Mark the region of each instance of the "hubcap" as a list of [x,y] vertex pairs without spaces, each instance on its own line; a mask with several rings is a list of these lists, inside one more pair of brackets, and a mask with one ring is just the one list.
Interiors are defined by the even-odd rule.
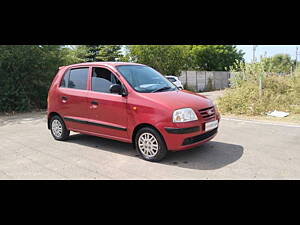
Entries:
[[139,148],[142,153],[147,157],[153,157],[157,154],[158,150],[158,142],[154,135],[153,135],[150,133],[144,133],[139,137],[138,142]]
[[55,120],[52,121],[52,131],[55,136],[59,138],[60,136],[61,138],[62,132],[62,125],[60,121],[55,119]]

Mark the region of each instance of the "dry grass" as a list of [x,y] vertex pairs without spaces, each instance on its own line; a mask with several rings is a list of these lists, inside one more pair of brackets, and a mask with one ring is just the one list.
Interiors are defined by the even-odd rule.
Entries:
[[257,116],[238,115],[234,114],[230,114],[226,113],[228,114],[222,114],[221,117],[228,118],[242,119],[251,120],[255,120],[265,122],[271,122],[282,123],[287,124],[285,123],[300,125],[300,114],[290,114],[289,116],[281,118],[274,117],[265,115]]
[[[216,101],[220,112],[223,114],[228,114],[248,116],[260,116],[265,117],[266,113],[276,110],[281,111],[289,112],[290,114],[289,118],[299,119],[300,109],[300,70],[292,76],[285,76],[271,75],[261,70],[253,68],[247,68],[241,73],[244,76],[237,76],[233,82],[233,87],[226,89],[223,96]],[[263,88],[261,94],[259,88],[259,80],[262,76],[263,84]]]

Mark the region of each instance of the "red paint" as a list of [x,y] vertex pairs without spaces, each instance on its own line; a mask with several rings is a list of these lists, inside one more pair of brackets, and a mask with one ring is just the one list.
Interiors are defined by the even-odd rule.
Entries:
[[[181,150],[193,147],[208,141],[216,135],[202,141],[191,145],[181,146],[185,138],[196,136],[204,133],[203,129],[196,132],[184,134],[171,134],[166,132],[164,128],[186,128],[196,126],[203,128],[205,122],[198,110],[205,108],[212,107],[213,103],[204,96],[184,90],[180,91],[179,90],[153,93],[140,93],[131,88],[123,76],[116,69],[116,65],[138,65],[133,63],[109,62],[100,62],[98,63],[84,63],[61,67],[54,79],[50,88],[48,96],[48,118],[54,112],[59,114],[62,118],[67,117],[93,123],[103,124],[105,126],[95,126],[90,124],[64,120],[68,129],[73,131],[117,140],[131,143],[134,129],[141,124],[147,124],[151,125],[157,129],[163,137],[169,150]],[[128,91],[128,95],[126,96],[91,91],[91,81],[92,67],[102,67],[108,69],[115,74]],[[59,87],[63,76],[66,71],[71,68],[79,68],[82,67],[89,67],[87,90],[81,90]],[[181,108],[192,108],[198,117],[197,121],[181,123],[172,123],[172,117],[173,111]],[[214,119],[220,120],[220,114],[216,112]],[[98,101],[99,105],[91,105],[92,100]],[[67,97],[67,101],[62,99],[63,96]],[[117,128],[113,130],[110,126]]]

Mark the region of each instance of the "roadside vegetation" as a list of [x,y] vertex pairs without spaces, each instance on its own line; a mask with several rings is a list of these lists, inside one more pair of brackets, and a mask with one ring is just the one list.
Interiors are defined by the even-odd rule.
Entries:
[[233,45],[129,45],[124,47],[126,52],[125,58],[129,61],[145,64],[152,67],[164,75],[172,75],[179,76],[181,71],[186,70],[190,70],[223,71],[227,70],[230,66],[234,67],[236,61],[244,61],[243,57],[244,53]]
[[35,111],[47,108],[47,98],[48,90],[52,80],[60,66],[84,62],[107,61],[116,61],[135,62],[145,64],[157,70],[164,75],[174,75],[179,76],[181,70],[194,69],[205,70],[209,69],[214,70],[224,70],[234,65],[235,60],[239,61],[243,60],[243,52],[237,50],[235,45],[130,45],[126,46],[118,45],[81,45],[77,46],[45,45],[0,45],[0,113],[9,113]]
[[[246,64],[241,62],[239,63],[238,70],[231,68],[231,72],[234,76],[230,80],[231,84],[230,88],[226,89],[224,95],[217,100],[218,108],[222,114],[228,114],[254,116],[261,116],[274,110],[288,112],[291,114],[300,114],[300,67],[293,71],[294,62],[284,56],[278,55],[270,58],[262,58],[259,62]],[[284,60],[278,60],[279,58]]]
[[[235,76],[231,79],[231,88],[227,89],[224,96],[217,101],[220,110],[223,114],[250,115],[263,115],[267,112],[277,110],[300,114],[300,68],[294,72],[295,62],[286,55],[279,55],[268,58],[263,58],[257,63],[245,63],[243,57],[244,53],[240,51],[233,45],[130,45],[126,46],[116,45],[86,45],[72,46],[50,45],[0,45],[0,113],[9,113],[35,111],[46,109],[48,89],[57,70],[61,66],[75,63],[101,61],[120,61],[141,63],[152,67],[165,75],[174,75],[179,76],[182,70],[196,70],[229,71]],[[213,89],[211,82],[206,91]],[[185,89],[192,90],[186,85]]]

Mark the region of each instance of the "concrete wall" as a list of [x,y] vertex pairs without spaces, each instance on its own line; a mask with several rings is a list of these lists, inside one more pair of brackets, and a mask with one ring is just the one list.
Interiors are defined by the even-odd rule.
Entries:
[[212,88],[215,90],[226,89],[224,88],[229,87],[229,79],[231,76],[230,72],[224,71],[182,71],[180,76],[179,79],[182,83],[183,85],[187,82],[188,87],[195,90],[196,91],[203,91],[209,88],[209,80],[211,80]]

